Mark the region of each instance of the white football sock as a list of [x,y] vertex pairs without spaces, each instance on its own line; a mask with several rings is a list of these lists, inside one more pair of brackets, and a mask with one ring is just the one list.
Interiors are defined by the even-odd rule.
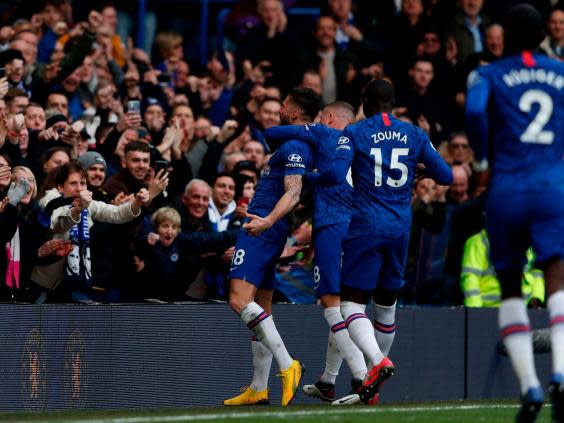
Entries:
[[383,354],[388,356],[395,336],[396,325],[395,324],[395,320],[396,302],[391,306],[385,306],[374,303],[374,325],[376,340]]
[[564,376],[564,291],[560,290],[549,297],[547,301],[547,308],[549,312],[550,322],[550,330],[553,364],[553,372],[558,373]]
[[341,311],[346,323],[350,337],[357,346],[364,354],[368,360],[371,367],[380,363],[384,356],[379,347],[374,334],[373,326],[365,313],[365,305],[347,301],[341,303]]
[[278,364],[280,370],[285,370],[289,368],[293,361],[286,348],[276,328],[271,316],[267,313],[256,303],[252,302],[243,308],[240,315],[242,319],[263,345],[271,351]]
[[321,381],[326,383],[335,384],[336,378],[338,376],[339,370],[343,360],[333,333],[330,329],[329,332],[327,348],[326,364],[324,372],[320,378]]
[[540,383],[535,370],[530,323],[524,300],[520,298],[511,298],[502,301],[499,312],[499,318],[498,320],[502,338],[520,383],[521,394],[525,395],[529,388],[535,387],[539,387]]
[[352,374],[356,378],[363,379],[367,371],[366,366],[362,352],[359,349],[353,342],[350,337],[341,313],[340,307],[328,307],[324,309],[324,315],[334,335],[334,338],[342,358],[347,362]]
[[253,365],[253,378],[250,386],[254,391],[259,392],[267,389],[273,355],[272,352],[261,343],[256,336],[253,336],[252,343]]

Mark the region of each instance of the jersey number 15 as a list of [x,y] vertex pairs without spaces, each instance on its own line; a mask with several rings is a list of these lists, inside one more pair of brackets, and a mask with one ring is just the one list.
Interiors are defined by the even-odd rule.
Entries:
[[[408,170],[407,166],[399,161],[401,156],[407,156],[409,153],[409,148],[393,148],[391,152],[390,169],[395,169],[400,170],[401,174],[399,179],[395,179],[388,176],[385,181],[388,186],[397,188],[403,186],[407,182],[408,176]],[[374,169],[375,175],[375,186],[382,186],[383,181],[382,162],[383,164],[382,149],[380,148],[371,148],[370,153],[375,159],[375,165]]]

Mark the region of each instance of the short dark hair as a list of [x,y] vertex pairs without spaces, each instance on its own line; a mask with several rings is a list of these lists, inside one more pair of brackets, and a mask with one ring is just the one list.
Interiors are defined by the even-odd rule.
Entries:
[[87,179],[87,173],[83,168],[77,161],[73,160],[61,166],[58,170],[55,181],[57,186],[62,186],[66,182],[70,175],[74,173],[78,173],[85,179]]
[[24,97],[28,98],[26,92],[19,88],[15,87],[10,87],[4,98],[6,102],[6,103],[10,103],[12,101],[17,97]]
[[363,89],[363,109],[365,116],[369,117],[383,111],[391,111],[395,100],[395,94],[393,85],[387,81],[382,79],[380,80],[373,80]]
[[321,105],[321,96],[309,88],[298,87],[290,90],[288,96],[292,102],[299,108],[300,108],[302,113],[302,117],[313,121],[319,112]]
[[125,146],[124,151],[124,156],[126,156],[128,152],[132,152],[134,151],[146,153],[150,154],[151,150],[148,144],[144,142],[140,141],[133,141],[131,142]]
[[235,183],[235,179],[234,177],[231,173],[227,172],[220,172],[215,176],[211,185],[213,187],[219,178],[223,177],[227,177],[231,178]]
[[504,16],[502,22],[504,29],[505,51],[508,54],[515,54],[525,50],[532,50],[538,47],[544,36],[544,22],[538,10],[529,4],[519,4],[510,8]]
[[420,62],[426,62],[431,63],[432,66],[435,67],[434,62],[432,57],[428,55],[415,55],[411,60],[409,64],[409,69],[413,69],[419,61]]

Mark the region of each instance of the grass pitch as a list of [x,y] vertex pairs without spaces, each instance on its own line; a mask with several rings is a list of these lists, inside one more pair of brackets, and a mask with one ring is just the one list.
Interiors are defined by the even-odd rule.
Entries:
[[[466,402],[403,403],[374,406],[359,406],[337,407],[328,405],[310,406],[296,405],[285,408],[272,406],[231,408],[222,407],[179,409],[164,409],[105,411],[72,410],[52,412],[32,413],[0,413],[0,421],[8,423],[22,422],[47,423],[160,423],[203,422],[207,421],[237,423],[294,421],[298,423],[320,422],[367,423],[428,422],[432,423],[451,422],[459,423],[494,422],[512,422],[518,409],[517,403],[501,402]],[[550,422],[551,409],[549,405],[542,408],[538,422]]]

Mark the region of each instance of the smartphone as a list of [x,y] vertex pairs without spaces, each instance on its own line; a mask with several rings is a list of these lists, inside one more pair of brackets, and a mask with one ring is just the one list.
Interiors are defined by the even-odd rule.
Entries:
[[140,101],[136,100],[129,100],[127,104],[127,111],[129,112],[133,112],[139,114],[140,114],[141,109],[140,108]]
[[169,165],[168,161],[164,160],[156,160],[155,163],[154,167],[155,169],[155,175],[156,173],[157,175],[160,170],[164,169],[165,173],[168,169]]
[[5,77],[6,76],[6,72],[4,67],[0,67],[0,79]]

